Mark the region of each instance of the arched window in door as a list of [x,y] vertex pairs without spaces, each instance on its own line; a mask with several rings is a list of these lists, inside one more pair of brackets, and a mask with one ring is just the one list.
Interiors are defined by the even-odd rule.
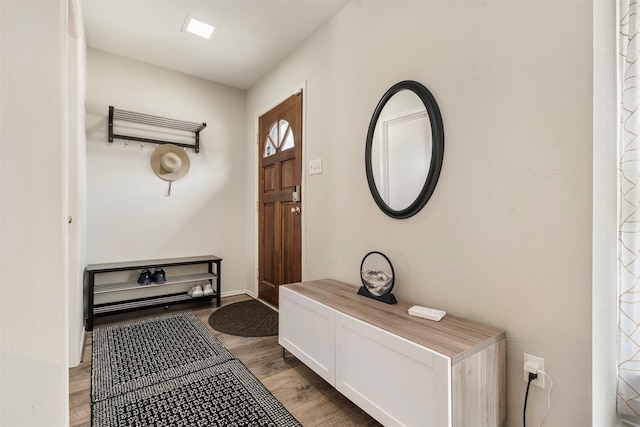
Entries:
[[271,126],[265,141],[264,148],[263,157],[268,157],[274,155],[278,152],[294,148],[294,138],[293,131],[289,123],[285,120],[279,120],[274,122]]

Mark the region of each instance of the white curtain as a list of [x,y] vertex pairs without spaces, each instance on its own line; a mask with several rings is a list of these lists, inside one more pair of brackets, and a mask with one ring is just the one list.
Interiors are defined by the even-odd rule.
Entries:
[[637,1],[619,0],[619,46],[618,79],[620,93],[618,142],[619,164],[619,189],[618,278],[618,379],[617,402],[618,412],[627,415],[640,416],[640,62],[639,5]]

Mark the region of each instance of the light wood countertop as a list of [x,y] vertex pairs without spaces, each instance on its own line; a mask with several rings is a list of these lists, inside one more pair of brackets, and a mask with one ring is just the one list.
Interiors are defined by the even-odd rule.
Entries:
[[287,288],[355,318],[407,339],[451,358],[452,365],[500,341],[505,339],[505,332],[485,325],[448,314],[439,322],[410,316],[407,311],[413,304],[401,300],[396,304],[387,304],[357,294],[358,288],[332,279],[319,280],[283,285]]

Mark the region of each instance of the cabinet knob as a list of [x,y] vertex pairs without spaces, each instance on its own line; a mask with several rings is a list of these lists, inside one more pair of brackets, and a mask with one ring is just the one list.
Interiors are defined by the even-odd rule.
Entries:
[[301,211],[300,207],[292,207],[291,209],[291,213],[294,214],[300,215]]

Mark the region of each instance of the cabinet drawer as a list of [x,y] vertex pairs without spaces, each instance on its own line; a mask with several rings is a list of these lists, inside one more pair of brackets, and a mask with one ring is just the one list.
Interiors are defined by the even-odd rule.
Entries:
[[377,419],[387,426],[396,425],[432,427],[451,426],[451,393],[449,385],[451,376],[450,359],[405,339],[341,313],[336,315],[336,387],[340,392]]
[[279,344],[285,348],[314,371],[321,377],[332,385],[335,383],[335,311],[324,305],[289,290],[281,286],[279,293]]

